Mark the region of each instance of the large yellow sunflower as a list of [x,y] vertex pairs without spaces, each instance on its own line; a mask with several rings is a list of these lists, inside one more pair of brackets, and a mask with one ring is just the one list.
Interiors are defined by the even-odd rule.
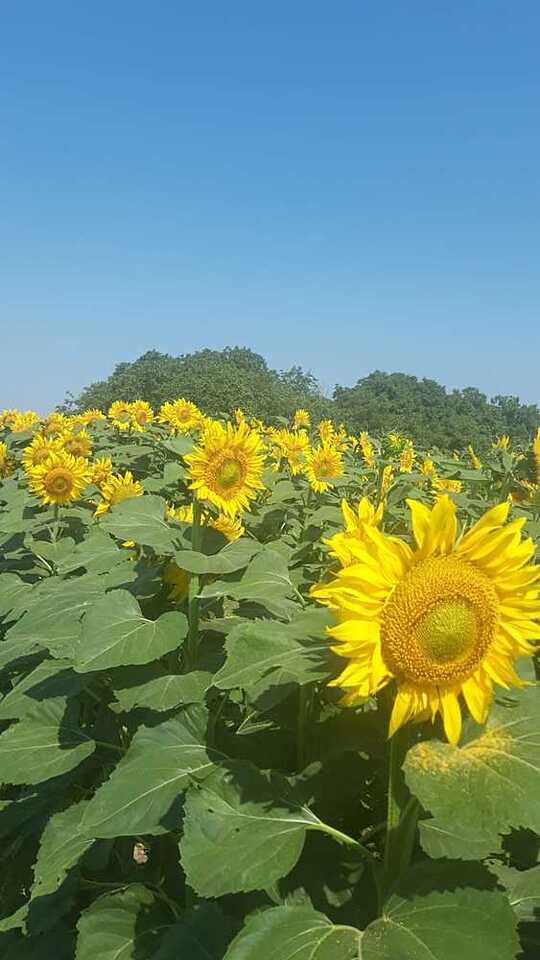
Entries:
[[34,411],[24,411],[16,414],[11,423],[11,431],[14,433],[18,433],[25,432],[40,421],[39,415]]
[[34,436],[32,440],[25,448],[22,457],[23,468],[28,472],[31,468],[44,462],[52,455],[63,449],[62,439],[58,437],[46,437],[39,433]]
[[63,449],[53,453],[44,461],[28,469],[28,479],[29,487],[41,500],[44,505],[63,505],[79,499],[84,489],[91,480],[91,476],[88,463],[85,459],[74,457]]
[[260,435],[251,429],[244,423],[235,427],[230,422],[224,426],[218,422],[213,422],[206,427],[200,443],[191,454],[186,455],[185,459],[189,466],[190,487],[199,499],[211,502],[223,513],[233,518],[243,510],[248,509],[249,503],[263,487],[261,476],[264,462],[263,445]]
[[113,474],[101,485],[102,500],[97,507],[94,515],[98,517],[109,511],[112,506],[132,497],[137,497],[143,495],[144,491],[142,486],[139,481],[135,481],[130,471],[127,471],[123,474]]
[[122,431],[128,430],[131,425],[131,404],[124,401],[114,401],[111,405],[108,411],[108,416],[114,426],[118,429]]
[[200,428],[204,419],[202,413],[195,404],[181,397],[173,402],[164,402],[159,410],[158,421],[164,424],[168,424],[174,432],[184,433]]
[[82,429],[75,433],[68,433],[63,438],[63,446],[66,451],[76,457],[88,458],[92,451],[92,443],[86,430]]
[[310,415],[308,411],[302,408],[296,410],[293,419],[293,429],[296,430],[303,428],[309,429],[311,421]]
[[531,642],[540,636],[540,611],[539,566],[530,563],[536,550],[532,539],[521,539],[524,517],[506,524],[510,504],[503,503],[487,511],[470,530],[458,538],[455,505],[444,495],[431,510],[417,501],[409,501],[416,548],[412,549],[404,540],[386,535],[370,524],[364,525],[362,540],[346,542],[353,562],[344,565],[332,582],[312,588],[315,598],[333,610],[339,623],[328,630],[335,643],[333,650],[350,661],[332,685],[346,689],[345,704],[358,704],[395,679],[396,693],[390,724],[390,735],[410,719],[432,719],[441,714],[448,741],[459,742],[462,722],[460,695],[477,723],[485,723],[493,695],[494,682],[506,687],[524,685],[512,666],[515,658],[533,653]]
[[109,457],[102,457],[96,459],[91,465],[92,482],[101,488],[105,484],[110,477],[113,471],[112,459]]
[[70,419],[61,413],[56,412],[49,415],[42,423],[41,430],[44,436],[49,437],[60,436],[70,429]]
[[152,424],[154,417],[154,413],[150,404],[143,400],[136,400],[131,405],[131,425],[136,432],[143,432],[147,426]]
[[307,455],[305,473],[311,487],[317,492],[323,492],[331,488],[334,481],[340,478],[343,473],[343,456],[332,444],[323,444],[312,449]]
[[305,470],[306,457],[309,452],[310,445],[307,433],[303,430],[291,431],[284,429],[275,431],[273,439],[276,445],[276,459],[280,460],[283,458],[286,460],[293,475],[301,474]]

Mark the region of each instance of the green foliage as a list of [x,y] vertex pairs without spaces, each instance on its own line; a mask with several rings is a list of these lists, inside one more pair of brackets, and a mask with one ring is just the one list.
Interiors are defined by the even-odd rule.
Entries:
[[499,395],[490,400],[474,386],[449,392],[434,380],[398,373],[372,372],[350,387],[336,385],[332,399],[324,397],[314,376],[297,365],[280,373],[269,368],[264,358],[247,348],[227,347],[223,351],[205,350],[177,357],[150,351],[131,363],[119,363],[109,378],[86,387],[77,398],[70,398],[62,409],[70,412],[95,407],[106,411],[114,400],[144,399],[157,409],[163,402],[182,396],[194,402],[209,416],[231,415],[238,406],[248,414],[269,422],[291,417],[297,408],[306,408],[315,420],[325,418],[344,423],[351,432],[366,430],[374,434],[397,431],[413,438],[416,443],[448,449],[464,449],[470,442],[480,451],[487,449],[496,435],[508,434],[514,443],[528,443],[540,422],[540,410],[536,404],[522,404],[517,397]]

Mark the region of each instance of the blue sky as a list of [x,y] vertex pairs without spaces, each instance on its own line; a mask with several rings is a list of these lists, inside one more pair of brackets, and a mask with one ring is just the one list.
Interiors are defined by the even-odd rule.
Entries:
[[0,406],[32,406],[43,412],[72,391],[107,375],[116,363],[155,348],[175,355],[205,346],[250,345],[280,369],[299,363],[313,371],[330,392],[335,382],[352,383],[375,368],[433,377],[450,386],[477,385],[489,394],[510,393],[539,402],[540,304],[540,7],[537,2],[488,0],[353,2],[205,2],[94,0],[92,4],[11,0],[2,6],[0,43],[0,316],[2,352]]

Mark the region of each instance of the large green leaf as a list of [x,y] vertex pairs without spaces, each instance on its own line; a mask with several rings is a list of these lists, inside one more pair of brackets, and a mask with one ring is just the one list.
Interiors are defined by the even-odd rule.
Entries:
[[518,870],[506,867],[499,867],[496,872],[499,880],[505,888],[512,908],[519,921],[540,923],[540,864],[528,870]]
[[34,869],[34,883],[30,894],[31,900],[54,893],[63,882],[69,870],[92,844],[93,840],[81,834],[80,830],[83,813],[87,805],[87,801],[82,801],[51,817],[46,826],[41,837],[40,845]]
[[[224,960],[360,960],[360,931],[350,927],[333,925],[327,917],[308,906],[280,906],[256,914],[250,917],[243,928],[230,945]],[[415,954],[397,954],[391,960],[415,960]],[[428,960],[427,956],[418,955],[418,960]]]
[[275,548],[266,547],[256,555],[239,581],[216,581],[203,589],[202,595],[210,597],[227,596],[237,600],[252,601],[262,604],[277,615],[283,605],[283,601],[294,593],[294,588],[289,573],[286,558]]
[[[24,608],[25,597],[32,591],[31,585],[25,582],[16,573],[4,573],[0,575],[0,619],[5,618],[8,620],[16,618]],[[17,612],[12,614],[12,610]]]
[[155,621],[148,620],[142,614],[138,602],[128,591],[114,590],[102,597],[85,618],[79,640],[74,649],[75,669],[80,672],[96,671],[124,665],[148,663],[179,647],[187,632],[187,619],[181,612],[166,612]]
[[152,960],[155,956],[161,941],[171,924],[170,911],[145,886],[134,884],[126,890],[96,899],[82,914],[77,924],[78,935],[75,960]]
[[303,612],[289,624],[259,620],[239,625],[231,630],[226,641],[227,661],[214,678],[214,685],[222,689],[244,688],[253,698],[270,687],[291,683],[305,684],[329,676],[331,665],[326,627],[331,621],[329,613],[322,609],[311,609]]
[[361,937],[361,960],[476,960],[480,955],[483,960],[514,960],[518,947],[515,918],[507,898],[500,893],[470,888],[459,888],[452,891],[435,892],[406,899],[396,895],[386,903],[382,917],[368,926]]
[[72,770],[95,750],[95,743],[80,730],[63,698],[57,698],[40,704],[22,720],[13,725],[0,736],[0,775],[4,783],[17,784],[36,784]]
[[58,574],[65,575],[71,573],[79,568],[83,568],[90,572],[97,573],[103,573],[109,571],[114,565],[123,561],[125,553],[116,543],[114,539],[99,526],[90,529],[86,538],[76,546],[72,552],[58,563]]
[[201,779],[211,771],[212,763],[205,746],[207,714],[202,705],[193,705],[172,719],[150,728],[144,727],[139,728],[126,754],[104,784],[99,788],[87,807],[83,820],[83,830],[89,837],[104,838],[140,834],[159,834],[167,831],[177,819],[178,813],[173,807],[193,776]]
[[238,540],[227,545],[217,553],[209,556],[196,551],[184,550],[175,552],[175,561],[179,567],[191,573],[202,575],[226,575],[238,571],[247,565],[253,556],[261,550],[261,546],[255,541],[246,538]]
[[404,767],[408,787],[433,818],[420,822],[421,844],[430,856],[469,859],[482,858],[500,849],[501,835],[514,827],[528,827],[540,834],[540,805],[537,799],[540,793],[540,700],[538,689],[533,687],[521,694],[519,699],[506,705],[496,705],[491,712],[486,731],[460,748],[434,740],[416,745],[408,753]]
[[123,711],[128,711],[136,708],[144,708],[158,711],[167,711],[179,705],[186,705],[192,703],[203,702],[205,693],[212,681],[212,674],[205,671],[193,671],[186,674],[167,675],[156,677],[136,686],[129,686],[122,688],[115,688],[114,693]]
[[70,661],[47,659],[38,664],[33,670],[19,681],[0,703],[0,720],[20,718],[33,711],[38,702],[57,697],[70,697],[75,695],[80,691],[85,679],[77,675],[71,668]]
[[201,896],[216,897],[231,893],[261,889],[290,872],[301,855],[307,829],[325,829],[325,825],[293,794],[287,781],[281,776],[264,774],[250,764],[232,761],[226,769],[218,768],[202,783],[191,788],[186,797],[185,806],[184,835],[181,844],[181,857],[188,882]]
[[28,611],[8,632],[8,639],[23,644],[28,642],[45,647],[56,657],[70,657],[74,644],[80,633],[82,616],[103,593],[105,588],[99,577],[87,575],[70,581],[63,581],[55,577],[35,589],[34,598],[24,597],[29,606]]
[[100,521],[101,528],[106,531],[123,540],[133,540],[139,544],[152,547],[157,553],[170,554],[174,553],[174,532],[170,525],[165,518],[166,503],[163,498],[153,495],[146,495],[126,500],[112,507],[111,511],[103,516]]
[[225,947],[228,938],[223,917],[217,906],[209,903],[202,903],[192,910],[184,912],[179,921],[172,926],[165,934],[160,946],[151,960],[211,960],[222,960]]

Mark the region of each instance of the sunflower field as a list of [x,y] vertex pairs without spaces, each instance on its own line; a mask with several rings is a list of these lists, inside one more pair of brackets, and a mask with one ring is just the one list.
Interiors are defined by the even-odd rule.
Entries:
[[533,960],[540,956],[540,716],[535,651],[540,632],[540,431],[520,450],[501,435],[486,452],[420,450],[398,433],[352,435],[329,419],[313,425],[306,410],[269,426],[237,410],[233,419],[209,419],[194,403],[178,398],[155,411],[142,399],[72,416],[5,410],[0,415],[0,952],[3,960],[412,960]]

